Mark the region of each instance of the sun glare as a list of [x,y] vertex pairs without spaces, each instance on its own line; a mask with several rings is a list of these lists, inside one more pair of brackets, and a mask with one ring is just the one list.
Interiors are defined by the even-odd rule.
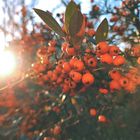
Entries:
[[0,54],[0,76],[3,76],[1,77],[6,76],[8,75],[13,73],[12,72],[15,70],[16,65],[16,61],[13,53],[8,51],[1,51]]

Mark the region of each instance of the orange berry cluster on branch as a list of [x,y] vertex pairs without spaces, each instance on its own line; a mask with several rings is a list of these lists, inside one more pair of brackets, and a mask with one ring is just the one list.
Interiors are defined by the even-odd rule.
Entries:
[[[107,37],[108,27],[108,23],[105,18],[95,33],[92,23],[87,20],[86,16],[81,13],[79,8],[72,0],[68,5],[64,17],[64,23],[63,28],[58,24],[52,16],[50,18],[50,13],[37,9],[35,11],[43,20],[49,27],[64,39],[64,42],[60,42],[59,47],[57,41],[53,40],[49,41],[47,45],[42,47],[37,51],[37,55],[39,59],[35,65],[39,65],[35,69],[36,73],[39,74],[38,79],[42,85],[45,85],[49,88],[46,90],[55,92],[60,87],[62,93],[69,93],[73,95],[80,93],[84,91],[85,92],[92,87],[98,90],[102,94],[107,94],[111,91],[121,90],[122,89],[132,92],[138,84],[135,84],[135,86],[132,86],[131,81],[126,75],[117,70],[123,71],[123,66],[128,65],[124,54],[119,48],[118,46],[114,45],[110,45],[105,41]],[[119,17],[115,16],[112,19],[113,22],[117,22]],[[124,28],[120,26],[119,31],[123,32]],[[100,10],[96,6],[96,11]],[[104,77],[99,76],[103,73]],[[48,22],[51,21],[53,25]],[[101,34],[98,32],[103,32]],[[95,41],[93,40],[95,36]],[[108,76],[104,74],[109,74]],[[92,40],[90,43],[90,39]],[[105,30],[101,29],[104,28]]]
[[109,72],[109,75],[112,80],[110,83],[110,88],[112,91],[115,90],[120,90],[122,88],[127,91],[131,93],[134,93],[136,89],[136,86],[140,85],[140,76],[138,72],[138,68],[132,68],[127,72],[129,73],[123,74],[122,74],[118,71],[117,70],[113,70]]
[[[106,41],[107,35],[108,24],[106,19],[101,23],[96,32],[91,22],[89,22],[86,16],[81,13],[77,5],[72,0],[68,5],[65,15],[63,29],[55,20],[50,13],[37,9],[35,10],[47,24],[48,27],[56,32],[60,37],[56,36],[50,32],[54,36],[49,36],[49,39],[46,39],[44,34],[33,34],[34,37],[26,35],[20,40],[20,44],[24,46],[23,52],[29,51],[25,48],[29,46],[39,45],[36,53],[36,61],[31,65],[31,69],[27,73],[27,77],[32,79],[33,83],[29,80],[28,82],[34,85],[34,88],[28,89],[28,85],[21,84],[17,87],[24,93],[36,92],[33,97],[33,102],[28,106],[29,99],[23,108],[17,109],[21,115],[25,118],[21,123],[19,133],[26,133],[30,137],[34,136],[35,132],[27,132],[41,122],[47,124],[44,128],[39,128],[39,131],[36,131],[36,135],[41,135],[45,138],[43,140],[52,139],[50,136],[54,137],[54,139],[65,133],[62,128],[65,128],[65,123],[68,120],[74,124],[86,118],[85,113],[87,113],[91,116],[91,120],[96,118],[98,122],[103,123],[109,122],[109,116],[105,114],[110,109],[110,105],[106,102],[102,101],[102,97],[108,100],[113,99],[114,94],[109,93],[124,91],[127,93],[134,93],[136,89],[140,84],[140,79],[139,68],[133,67],[129,65],[125,52],[122,52],[118,46],[110,44]],[[0,107],[15,108],[20,105],[11,89],[10,94],[4,94],[6,97],[0,99]],[[130,56],[139,57],[139,47],[134,47]],[[58,117],[52,122],[46,122],[46,116],[52,118],[52,115]],[[0,123],[5,121],[6,116],[0,116]],[[114,22],[118,21],[118,16],[113,16],[112,21]],[[98,13],[99,7],[95,6],[92,9]],[[119,31],[123,31],[122,27]]]
[[[71,45],[67,42],[63,42],[61,46],[60,55],[52,61],[52,57],[56,56],[57,54],[56,50],[57,46],[55,40],[51,40],[48,44],[48,47],[44,47],[39,48],[37,52],[37,56],[39,57],[39,61],[42,61],[34,64],[33,68],[36,73],[41,73],[43,72],[42,76],[40,75],[38,80],[40,81],[40,79],[43,86],[46,82],[48,86],[49,85],[50,85],[50,89],[54,89],[58,87],[61,87],[63,93],[77,93],[81,92],[82,87],[84,87],[88,89],[88,86],[93,86],[94,88],[94,83],[96,83],[96,69],[98,73],[98,68],[101,72],[108,69],[108,68],[101,68],[105,64],[107,64],[106,67],[110,66],[119,67],[119,69],[121,65],[126,64],[125,58],[121,55],[121,51],[118,47],[113,45],[109,45],[106,41],[98,43],[94,49],[94,47],[90,48],[82,48],[84,47],[79,45],[73,46],[69,46]],[[123,88],[128,91],[132,90],[128,90],[127,86],[123,85],[123,76],[119,72],[114,70],[112,71],[111,72],[109,68],[109,77],[113,80],[111,82],[107,81],[111,91],[118,90],[119,90]],[[108,94],[108,89],[100,87],[99,92],[103,94]],[[50,48],[54,48],[55,51],[50,51],[49,52]],[[74,51],[68,51],[69,49]],[[126,84],[127,82],[129,80],[126,80]],[[121,83],[120,81],[121,78]]]
[[[48,112],[51,110],[55,112],[58,116],[61,114],[63,103],[68,98],[70,97],[72,105],[81,109],[76,109],[81,113],[84,109],[77,102],[76,97],[83,97],[82,95],[78,96],[81,93],[88,93],[84,96],[88,95],[89,91],[92,89],[93,94],[98,94],[103,97],[106,96],[107,98],[110,92],[120,91],[122,89],[128,92],[134,92],[136,88],[139,84],[138,79],[140,78],[138,72],[132,73],[131,70],[124,74],[125,66],[129,65],[126,60],[124,53],[120,50],[118,46],[114,45],[110,45],[106,40],[106,35],[108,31],[103,31],[103,33],[99,34],[101,25],[102,26],[107,29],[108,25],[106,20],[103,21],[95,33],[93,26],[90,22],[86,21],[86,17],[81,13],[77,5],[72,1],[68,4],[68,8],[66,10],[63,27],[59,26],[59,25],[52,16],[50,18],[50,13],[37,9],[35,9],[36,13],[47,23],[47,25],[59,35],[58,40],[54,37],[56,39],[52,39],[41,45],[36,54],[37,56],[37,61],[33,65],[31,70],[32,70],[35,78],[36,75],[36,83],[40,85],[44,90],[47,95],[55,95],[58,100],[62,100],[58,104],[53,100],[52,106],[46,105],[44,111]],[[89,114],[94,117],[98,115],[98,122],[104,123],[108,121],[103,112],[101,113],[94,108],[89,109]],[[62,131],[60,125],[54,125],[51,130],[53,135],[59,135]],[[113,19],[113,21],[117,21],[117,19]],[[54,24],[50,24],[49,20]],[[99,98],[95,95],[95,99]],[[63,97],[66,99],[59,99]],[[102,34],[105,34],[105,38]],[[62,38],[65,41],[61,41]],[[93,40],[95,36],[95,41]],[[78,23],[78,26],[75,24]],[[55,93],[57,94],[50,94]]]
[[121,55],[120,54],[121,51],[120,50],[117,46],[110,46],[106,43],[108,42],[102,42],[98,43],[96,48],[96,52],[99,57],[101,61],[101,62],[109,64],[115,64],[113,65],[117,66],[121,65],[125,63],[125,58]]

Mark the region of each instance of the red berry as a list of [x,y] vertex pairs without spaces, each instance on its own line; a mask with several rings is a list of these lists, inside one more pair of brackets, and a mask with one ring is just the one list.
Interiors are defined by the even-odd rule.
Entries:
[[103,115],[99,115],[98,117],[98,121],[104,123],[107,121],[106,117]]
[[89,113],[90,113],[91,116],[96,116],[97,112],[95,108],[91,108]]

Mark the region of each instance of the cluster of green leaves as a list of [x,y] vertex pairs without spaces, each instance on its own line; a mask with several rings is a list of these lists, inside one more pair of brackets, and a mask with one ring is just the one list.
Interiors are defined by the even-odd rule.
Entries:
[[[79,32],[80,29],[82,25],[83,21],[83,16],[78,7],[78,5],[76,5],[72,0],[68,5],[66,9],[65,16],[64,27],[65,25],[66,32],[72,36],[73,36],[78,32]],[[58,23],[53,17],[50,13],[51,12],[41,10],[39,9],[34,8],[34,10],[45,23],[54,31],[59,35],[64,38],[65,34],[62,30],[62,29]]]
[[[46,12],[42,10],[34,8],[35,11],[42,20],[55,32],[62,37],[66,37],[66,35],[70,36],[72,39],[73,41],[76,37],[76,34],[79,32],[84,21],[85,20],[81,12],[80,11],[79,6],[74,2],[72,1],[67,5],[65,13],[64,26],[65,32],[63,31],[61,27],[58,23],[48,11]],[[105,41],[107,39],[108,31],[108,22],[106,18],[101,22],[101,23],[98,28],[96,32],[95,39],[97,44],[98,43],[101,41]]]

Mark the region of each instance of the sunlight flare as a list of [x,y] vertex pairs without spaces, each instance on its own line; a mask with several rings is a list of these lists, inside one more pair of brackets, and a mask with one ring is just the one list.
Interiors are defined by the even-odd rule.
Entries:
[[0,76],[3,76],[1,77],[6,76],[13,73],[15,69],[16,65],[16,62],[15,57],[13,53],[9,51],[1,51],[0,54]]

